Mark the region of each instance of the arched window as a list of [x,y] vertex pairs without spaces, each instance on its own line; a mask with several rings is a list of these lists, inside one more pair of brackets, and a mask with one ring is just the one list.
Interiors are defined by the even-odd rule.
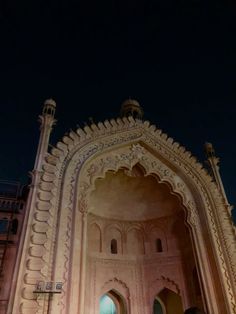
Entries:
[[113,254],[117,254],[117,240],[116,239],[112,239],[111,242],[111,253]]
[[158,299],[156,299],[154,300],[153,309],[153,314],[163,314],[165,313],[162,305]]
[[115,304],[111,297],[107,295],[103,295],[100,299],[100,309],[99,314],[118,314],[117,309]]
[[100,298],[99,313],[100,314],[127,314],[128,312],[126,306],[125,301],[121,295],[115,291],[114,290],[110,290]]
[[159,238],[157,239],[156,240],[156,252],[163,252],[162,243],[161,239]]
[[[156,300],[159,301],[155,303],[155,300],[154,303],[154,310],[156,310],[156,312],[154,311],[153,310],[154,314],[181,314],[185,311],[183,311],[183,306],[181,297],[178,294],[167,288],[165,288],[157,295]],[[155,307],[156,304],[156,309]]]

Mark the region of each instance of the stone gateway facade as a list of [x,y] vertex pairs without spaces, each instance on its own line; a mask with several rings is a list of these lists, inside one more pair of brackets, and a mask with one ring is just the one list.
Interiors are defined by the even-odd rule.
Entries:
[[208,314],[236,314],[236,232],[231,220],[231,208],[227,201],[219,174],[218,161],[210,144],[207,145],[208,161],[213,173],[211,177],[199,162],[183,147],[147,121],[142,121],[142,109],[136,101],[128,100],[123,105],[120,118],[89,125],[65,135],[49,153],[48,149],[50,132],[55,121],[54,116],[56,105],[53,100],[46,100],[41,119],[41,133],[27,206],[25,230],[18,259],[18,271],[14,273],[11,295],[7,313],[20,314],[183,314],[186,309],[196,306]]

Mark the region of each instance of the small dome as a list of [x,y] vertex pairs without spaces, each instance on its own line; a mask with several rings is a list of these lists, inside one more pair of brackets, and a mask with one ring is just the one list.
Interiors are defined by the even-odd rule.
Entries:
[[52,99],[51,98],[46,100],[45,99],[44,106],[50,105],[48,106],[51,106],[55,108],[56,106],[56,102]]
[[141,119],[143,115],[143,111],[142,108],[138,102],[139,101],[137,101],[133,99],[126,99],[122,104],[120,113],[121,115],[121,117],[125,117],[132,116],[135,118]]
[[215,151],[213,146],[212,143],[206,142],[205,145],[205,150],[207,157],[214,157],[215,155]]
[[46,100],[45,101],[43,107],[43,114],[49,115],[53,117],[54,117],[55,112],[56,108],[56,102],[52,99],[48,99]]

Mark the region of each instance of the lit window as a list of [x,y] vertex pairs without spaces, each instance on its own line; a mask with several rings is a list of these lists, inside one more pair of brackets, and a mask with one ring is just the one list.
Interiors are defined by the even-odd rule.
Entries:
[[117,311],[116,306],[112,299],[107,295],[103,295],[100,299],[100,309],[99,314],[117,314]]

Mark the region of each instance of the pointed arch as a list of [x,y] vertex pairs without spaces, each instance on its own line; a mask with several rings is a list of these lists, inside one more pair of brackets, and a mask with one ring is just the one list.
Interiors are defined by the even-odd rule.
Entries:
[[[186,210],[188,224],[190,225],[201,277],[204,278],[204,289],[209,312],[220,313],[220,304],[214,303],[217,299],[214,289],[215,282],[210,270],[210,265],[206,262],[211,254],[211,259],[220,281],[217,291],[225,296],[225,310],[229,313],[236,313],[235,297],[236,293],[236,254],[235,233],[231,226],[229,209],[225,207],[223,200],[215,184],[203,168],[190,153],[147,121],[135,120],[130,117],[87,126],[82,130],[72,131],[60,141],[46,158],[39,184],[34,187],[35,197],[29,205],[30,214],[28,224],[33,227],[28,230],[25,239],[23,260],[28,262],[23,263],[19,273],[14,306],[14,311],[26,313],[28,309],[35,307],[35,301],[30,301],[32,297],[32,280],[23,278],[30,278],[33,270],[36,277],[45,279],[54,275],[53,272],[61,269],[65,291],[75,290],[80,292],[79,285],[70,287],[70,279],[76,272],[74,267],[81,259],[84,248],[75,251],[72,257],[71,250],[75,239],[82,237],[86,224],[86,216],[89,209],[87,199],[96,179],[104,176],[107,170],[117,171],[121,166],[131,170],[138,162],[145,170],[145,175],[153,174],[157,176],[161,182],[169,184],[173,193],[179,195]],[[78,301],[70,298],[70,293],[64,294],[53,310],[59,313],[60,309],[71,303],[76,307]],[[211,252],[207,251],[204,241],[208,241]],[[202,232],[203,226],[210,234],[205,236]],[[31,255],[28,249],[30,246],[37,254]],[[59,250],[58,238],[63,243]],[[55,271],[51,266],[55,260]],[[42,250],[51,247],[50,251]],[[79,277],[78,282],[85,280]],[[60,230],[55,229],[60,224]],[[40,269],[34,268],[40,264]],[[117,153],[111,154],[112,149]],[[44,306],[42,301],[39,306]]]
[[104,283],[101,288],[98,295],[99,295],[99,300],[101,296],[107,293],[109,293],[118,299],[121,304],[123,304],[122,309],[123,307],[123,311],[120,312],[123,314],[130,314],[130,292],[128,287],[126,283],[116,277],[113,277]]
[[164,309],[165,308],[167,313],[172,314],[182,314],[183,312],[183,306],[181,298],[181,296],[171,290],[167,288],[165,288],[161,290],[158,295],[158,298],[163,301],[164,305]]
[[151,245],[151,253],[158,253],[163,252],[168,250],[167,246],[167,242],[165,232],[158,226],[155,225],[149,230],[148,235],[149,241]]
[[114,223],[107,225],[104,231],[104,240],[105,238],[104,248],[107,253],[109,253],[113,254],[115,253],[112,253],[112,240],[114,244],[115,242],[116,248],[114,248],[116,252],[115,254],[122,254],[123,253],[122,236],[122,231],[119,225],[117,224],[112,224]]
[[[166,307],[164,303],[161,299],[160,297],[156,296],[155,301],[154,299],[153,310],[154,313],[152,314],[157,314],[155,311],[155,302],[156,300],[161,308],[161,314],[166,314]],[[158,308],[157,309],[158,311]]]
[[[99,314],[122,314],[128,314],[128,311],[126,301],[124,297],[117,291],[113,289],[107,292],[102,296],[100,298],[100,312]],[[106,303],[109,302],[111,306],[110,305],[109,310],[102,311],[101,306],[101,300],[103,300],[105,298]]]

